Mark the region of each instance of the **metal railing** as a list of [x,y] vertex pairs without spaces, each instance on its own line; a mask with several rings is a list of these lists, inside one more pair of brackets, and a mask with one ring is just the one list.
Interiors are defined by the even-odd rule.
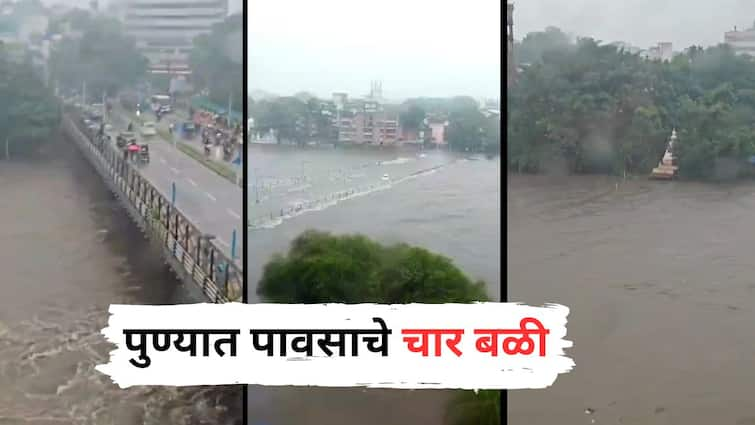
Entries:
[[112,144],[90,133],[89,129],[83,128],[81,117],[76,109],[68,108],[64,113],[63,128],[68,136],[78,145],[116,195],[127,204],[127,209],[142,230],[151,240],[159,245],[175,266],[183,267],[183,271],[175,270],[199,286],[206,297],[212,302],[221,303],[241,300],[243,288],[243,272],[239,263],[228,258],[218,246],[171,203],[166,195],[162,193],[143,176]]

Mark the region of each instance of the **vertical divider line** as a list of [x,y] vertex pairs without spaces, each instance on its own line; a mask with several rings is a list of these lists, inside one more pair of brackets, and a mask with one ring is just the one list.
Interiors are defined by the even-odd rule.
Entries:
[[[248,237],[249,233],[247,224],[249,215],[248,206],[248,177],[247,173],[248,155],[248,145],[249,139],[247,122],[249,118],[248,101],[248,7],[251,2],[245,1],[242,4],[242,90],[240,98],[242,114],[240,126],[242,127],[241,159],[240,170],[242,174],[242,222],[240,227],[242,243],[242,255],[240,259],[242,263],[242,301],[244,304],[248,303],[248,293],[249,289],[247,256],[249,255],[248,242]],[[243,425],[249,425],[248,410],[248,385],[244,383],[242,391],[242,415]]]

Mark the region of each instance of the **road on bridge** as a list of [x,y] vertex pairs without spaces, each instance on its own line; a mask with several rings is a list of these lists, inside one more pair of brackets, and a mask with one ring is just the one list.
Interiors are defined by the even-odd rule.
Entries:
[[[243,267],[242,237],[246,227],[242,216],[243,208],[243,193],[240,187],[227,180],[176,148],[172,143],[163,139],[159,134],[148,141],[150,152],[150,163],[140,168],[140,173],[153,184],[170,200],[172,195],[172,184],[176,187],[175,204],[186,217],[204,232],[216,236],[215,241],[230,258],[234,230],[236,234],[236,244],[235,251],[237,263]],[[118,132],[126,130],[130,119],[120,108],[114,108],[107,118],[113,129],[110,135],[114,144]],[[134,132],[139,136],[139,124],[134,122]]]

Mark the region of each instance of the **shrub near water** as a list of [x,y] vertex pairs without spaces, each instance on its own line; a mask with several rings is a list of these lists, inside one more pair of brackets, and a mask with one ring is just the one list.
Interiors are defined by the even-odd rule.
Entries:
[[335,236],[325,232],[307,231],[294,240],[287,255],[276,255],[265,267],[258,291],[262,297],[272,302],[291,303],[434,303],[482,301],[488,299],[483,281],[474,282],[466,276],[447,258],[430,252],[422,248],[401,244],[386,246],[373,241],[362,235]]
[[[485,282],[471,280],[447,258],[433,253],[425,249],[402,244],[387,246],[377,243],[362,235],[348,235],[338,236],[318,231],[306,231],[293,241],[287,255],[277,255],[266,265],[257,291],[266,301],[284,303],[381,303],[385,304],[467,302],[490,300],[485,291]],[[447,407],[447,423],[454,425],[500,425],[499,391],[482,391],[477,394],[471,391],[459,391]]]

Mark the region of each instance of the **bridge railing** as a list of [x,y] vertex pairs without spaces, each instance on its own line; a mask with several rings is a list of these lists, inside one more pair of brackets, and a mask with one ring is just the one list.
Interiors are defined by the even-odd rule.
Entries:
[[205,234],[184,215],[169,201],[168,197],[142,176],[136,166],[128,161],[112,144],[96,136],[83,126],[82,117],[75,108],[67,108],[63,124],[68,133],[79,145],[105,179],[110,179],[109,185],[114,186],[118,195],[131,206],[138,216],[136,221],[145,233],[162,247],[164,252],[175,260],[184,270],[185,275],[198,285],[209,300],[218,303],[241,300],[243,287],[243,272],[239,263],[229,258],[215,243],[210,236]]

